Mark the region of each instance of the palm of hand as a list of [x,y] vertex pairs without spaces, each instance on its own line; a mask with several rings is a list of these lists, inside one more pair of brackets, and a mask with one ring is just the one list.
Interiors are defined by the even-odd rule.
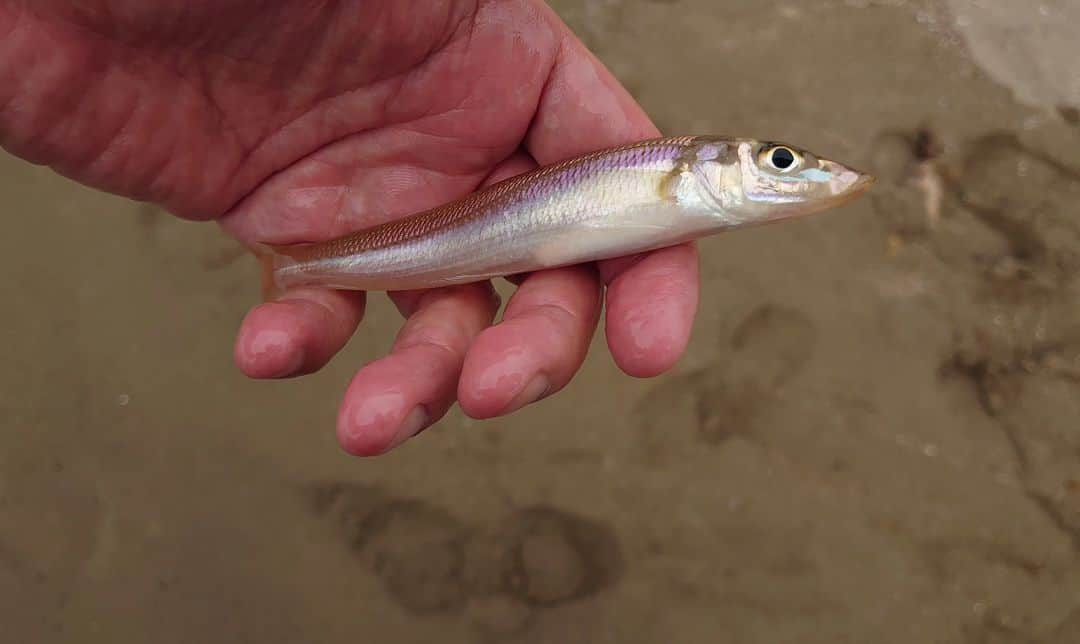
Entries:
[[[645,115],[554,15],[539,2],[279,3],[268,7],[246,0],[223,3],[180,3],[125,0],[91,3],[35,2],[30,9],[0,0],[0,110],[0,145],[92,186],[163,204],[185,218],[214,218],[241,241],[285,242],[321,239],[428,208],[540,163],[656,134]],[[607,338],[616,362],[628,373],[646,377],[670,368],[685,346],[696,302],[696,254],[689,246],[658,251],[646,257],[535,273],[521,283],[498,324],[490,326],[497,307],[490,284],[391,295],[408,320],[389,355],[360,369],[347,390],[337,425],[341,442],[350,453],[371,454],[393,447],[441,417],[455,400],[473,417],[491,417],[509,412],[564,387],[582,363],[599,315],[602,284],[607,283]],[[241,326],[235,351],[239,367],[253,377],[286,377],[318,370],[343,346],[363,316],[364,294],[302,288],[252,311]]]

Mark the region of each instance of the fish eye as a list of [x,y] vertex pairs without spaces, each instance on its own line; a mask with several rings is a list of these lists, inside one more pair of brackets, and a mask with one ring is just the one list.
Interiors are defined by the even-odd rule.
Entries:
[[797,153],[788,147],[782,146],[777,146],[768,150],[765,155],[765,160],[770,167],[781,172],[786,172],[795,168],[799,161],[799,157]]

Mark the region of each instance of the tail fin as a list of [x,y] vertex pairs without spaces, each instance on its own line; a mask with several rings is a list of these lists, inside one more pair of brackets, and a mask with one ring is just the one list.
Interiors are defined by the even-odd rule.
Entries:
[[275,252],[272,247],[264,244],[254,243],[249,245],[249,248],[259,263],[260,269],[261,294],[264,301],[270,301],[276,299],[284,290],[277,286],[274,277]]

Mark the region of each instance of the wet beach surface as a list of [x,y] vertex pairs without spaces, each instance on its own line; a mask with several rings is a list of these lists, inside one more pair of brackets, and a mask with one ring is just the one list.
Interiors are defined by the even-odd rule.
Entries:
[[257,296],[254,267],[212,226],[180,222],[153,208],[83,189],[40,168],[0,156],[0,179],[9,241],[0,295],[7,304],[0,414],[0,625],[19,642],[355,642],[358,638],[394,642],[922,642],[1063,644],[1080,641],[1080,100],[1079,45],[1060,26],[1080,22],[1080,3],[1058,0],[988,10],[968,1],[604,0],[553,4],[669,134],[719,133],[785,140],[874,172],[879,180],[870,196],[821,217],[734,233],[702,241],[703,301],[690,352],[674,372],[653,380],[630,380],[615,369],[598,333],[587,365],[567,391],[505,419],[478,423],[457,413],[385,458],[357,461],[337,449],[332,430],[338,399],[352,371],[387,348],[400,320],[383,296],[372,297],[367,321],[345,352],[319,374],[291,382],[248,382],[231,364],[234,327]]

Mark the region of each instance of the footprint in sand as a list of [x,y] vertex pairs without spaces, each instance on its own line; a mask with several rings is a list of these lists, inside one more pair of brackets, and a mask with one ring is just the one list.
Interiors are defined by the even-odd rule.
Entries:
[[613,585],[622,574],[623,561],[615,534],[609,525],[546,506],[537,506],[517,512],[509,521],[504,540],[512,545],[513,555],[506,579],[508,592],[532,605],[549,606],[593,595]]
[[337,483],[316,486],[312,499],[314,509],[337,523],[347,543],[382,582],[390,595],[403,606],[417,613],[427,613],[459,610],[465,603],[465,589],[463,577],[467,529],[461,522],[442,509],[422,501],[394,499],[372,486]]
[[466,599],[463,575],[465,558],[464,549],[467,536],[464,525],[442,509],[420,501],[393,501],[375,510],[359,526],[359,537],[355,545],[375,573],[382,580],[390,594],[402,605],[416,612],[432,612],[461,609]]
[[[737,326],[730,341],[730,352],[723,354],[714,365],[671,379],[655,388],[637,407],[646,431],[663,433],[666,427],[680,424],[679,420],[689,420],[699,428],[697,439],[710,444],[717,444],[736,434],[746,434],[753,431],[775,399],[776,392],[799,375],[812,357],[817,335],[813,322],[799,310],[766,303],[752,311]],[[650,453],[659,448],[661,442],[646,440]]]
[[314,510],[336,523],[346,542],[382,582],[392,598],[415,613],[457,612],[465,609],[479,628],[493,632],[511,633],[527,624],[535,609],[585,598],[613,585],[622,574],[623,560],[613,529],[603,523],[543,505],[525,509],[478,527],[468,526],[440,507],[418,500],[393,499],[374,486],[334,483],[316,486],[310,498]]

